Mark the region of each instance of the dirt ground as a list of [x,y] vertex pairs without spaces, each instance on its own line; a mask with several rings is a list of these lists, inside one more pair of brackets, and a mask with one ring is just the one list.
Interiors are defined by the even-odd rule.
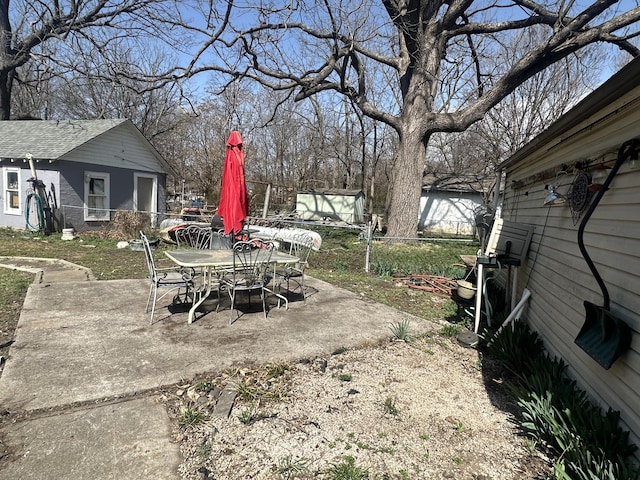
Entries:
[[[408,343],[397,341],[346,352],[337,352],[328,358],[316,358],[289,365],[272,365],[224,373],[212,378],[197,379],[161,396],[173,420],[175,441],[179,443],[184,459],[180,469],[181,478],[190,480],[215,479],[435,479],[448,478],[460,480],[543,479],[549,474],[548,462],[519,431],[514,415],[514,400],[509,398],[499,370],[477,350],[464,347],[453,338],[433,336]],[[239,393],[229,417],[211,414],[220,392],[235,385]]]

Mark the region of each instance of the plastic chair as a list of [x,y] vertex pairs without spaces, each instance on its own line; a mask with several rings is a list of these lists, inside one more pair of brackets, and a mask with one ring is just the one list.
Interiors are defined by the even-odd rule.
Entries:
[[304,272],[308,264],[308,259],[314,245],[312,236],[301,234],[295,236],[289,243],[288,253],[295,256],[300,260],[294,264],[281,266],[276,268],[274,272],[276,276],[276,282],[279,291],[283,281],[286,282],[288,293],[290,290],[290,282],[293,281],[297,283],[301,290],[303,297],[303,301],[306,302],[306,296],[304,286]]
[[212,242],[212,231],[211,227],[204,227],[196,225],[187,225],[176,230],[175,233],[176,242],[179,247],[188,247],[200,249],[210,249]]
[[[141,230],[140,235],[143,245],[150,277],[150,289],[147,304],[145,308],[145,313],[148,313],[150,304],[151,308],[150,324],[153,324],[156,303],[173,291],[177,290],[178,292],[174,298],[174,301],[180,298],[180,289],[185,288],[184,296],[186,301],[193,286],[193,270],[179,267],[159,268],[155,266],[152,251],[148,239]],[[159,297],[157,296],[159,288],[167,288],[168,290]]]
[[[265,287],[270,279],[268,275],[270,258],[273,251],[273,243],[252,240],[250,241],[238,241],[233,246],[233,269],[221,278],[220,289],[226,289],[231,300],[230,315],[230,325],[234,321],[233,317],[236,304],[236,296],[238,292],[247,292],[250,305],[251,293],[260,292],[265,320],[267,316],[265,296]],[[240,317],[239,313],[236,320]]]

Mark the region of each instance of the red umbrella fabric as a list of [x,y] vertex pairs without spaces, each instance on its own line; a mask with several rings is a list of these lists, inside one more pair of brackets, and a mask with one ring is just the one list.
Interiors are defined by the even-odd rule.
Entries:
[[232,130],[226,144],[226,152],[222,180],[221,198],[218,209],[218,214],[222,217],[225,235],[233,232],[236,235],[242,228],[249,211],[249,198],[245,183],[244,170],[244,158],[243,141],[240,133]]

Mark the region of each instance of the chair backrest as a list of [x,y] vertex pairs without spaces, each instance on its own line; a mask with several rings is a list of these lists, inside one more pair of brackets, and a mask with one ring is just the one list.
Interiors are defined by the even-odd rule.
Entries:
[[176,230],[175,233],[176,242],[179,247],[188,247],[200,249],[211,249],[212,233],[211,227],[205,227],[197,225],[187,225]]
[[234,282],[238,283],[242,282],[244,286],[258,285],[264,283],[264,279],[274,247],[273,242],[266,242],[258,240],[250,240],[248,241],[238,241],[233,246],[233,274]]
[[290,241],[289,246],[289,254],[296,256],[299,260],[298,265],[303,268],[306,266],[310,253],[314,246],[314,241],[312,237],[303,233],[297,235]]
[[144,233],[140,230],[140,237],[142,242],[150,277],[152,281],[156,281],[156,274],[155,265],[153,257],[152,252],[148,239]]
[[233,243],[231,235],[224,235],[224,229],[220,229],[215,233],[212,234],[211,245],[210,249],[217,249],[215,250],[224,249],[232,249]]

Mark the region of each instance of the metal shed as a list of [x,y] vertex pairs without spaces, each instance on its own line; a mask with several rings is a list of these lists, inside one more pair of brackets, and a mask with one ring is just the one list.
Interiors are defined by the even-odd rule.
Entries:
[[470,189],[439,187],[423,187],[420,202],[420,210],[418,222],[418,228],[431,233],[461,235],[474,235],[476,228],[476,213],[485,205],[483,192]]
[[365,194],[360,190],[334,189],[321,189],[302,191],[297,193],[296,210],[300,218],[304,220],[324,220],[328,219],[358,224],[365,223]]

